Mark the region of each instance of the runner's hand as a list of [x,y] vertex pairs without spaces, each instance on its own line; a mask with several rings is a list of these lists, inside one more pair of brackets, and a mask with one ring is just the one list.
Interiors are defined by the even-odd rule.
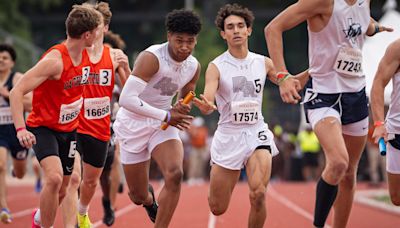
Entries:
[[301,97],[298,92],[299,91],[301,90],[301,84],[299,80],[293,77],[290,77],[280,83],[279,88],[281,97],[283,102],[293,104],[297,104],[301,99]]
[[388,139],[388,136],[385,125],[383,125],[375,127],[372,137],[374,141],[375,145],[376,143],[377,145],[379,140],[382,136],[384,139],[386,143]]
[[190,129],[188,128],[190,128],[191,121],[193,120],[193,117],[189,115],[184,114],[179,111],[174,107],[169,111],[171,115],[170,122],[169,120],[168,124],[177,128],[180,130]]
[[36,138],[34,134],[29,131],[25,129],[24,129],[17,132],[17,137],[21,145],[22,146],[26,148],[31,148],[35,143],[36,145]]
[[174,109],[183,114],[189,114],[189,113],[191,109],[191,105],[189,104],[185,104],[184,105],[183,100],[182,98],[178,100],[174,106]]
[[217,110],[217,108],[213,102],[208,101],[208,99],[202,94],[200,94],[200,96],[201,100],[197,98],[194,98],[193,102],[195,106],[197,106],[199,108],[202,113],[207,115],[212,113],[213,111]]

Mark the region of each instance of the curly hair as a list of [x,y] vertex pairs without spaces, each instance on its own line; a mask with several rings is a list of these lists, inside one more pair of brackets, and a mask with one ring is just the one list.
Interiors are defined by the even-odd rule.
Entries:
[[172,12],[168,13],[166,17],[165,24],[166,29],[168,32],[177,33],[184,33],[192,35],[196,35],[200,32],[202,25],[200,19],[200,17],[194,12],[190,10],[181,9],[179,10],[173,10]]
[[224,31],[224,22],[226,18],[232,15],[235,15],[243,18],[245,21],[247,27],[252,27],[253,22],[254,20],[254,16],[252,11],[251,11],[247,8],[235,3],[236,4],[227,4],[220,8],[218,12],[215,21],[215,25],[220,29],[218,30]]
[[15,49],[13,48],[14,47],[8,44],[4,43],[2,44],[0,44],[0,52],[8,52],[11,57],[11,60],[12,58],[13,62],[15,62],[17,58],[17,55]]

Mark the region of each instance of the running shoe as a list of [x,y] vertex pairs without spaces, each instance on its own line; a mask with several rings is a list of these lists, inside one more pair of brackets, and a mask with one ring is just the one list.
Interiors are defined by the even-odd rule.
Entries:
[[78,224],[79,228],[91,228],[91,224],[92,225],[89,218],[88,214],[82,215],[81,216],[78,212],[77,218],[78,220]]
[[41,228],[40,224],[38,224],[35,220],[35,216],[38,210],[39,210],[37,207],[32,213],[31,218],[32,216],[32,226],[30,227],[35,228]]
[[145,208],[150,219],[153,223],[155,222],[158,208],[158,204],[157,203],[154,194],[154,190],[153,188],[149,183],[148,190],[151,194],[153,199],[153,203],[150,205],[143,205],[144,209]]
[[107,225],[108,226],[112,226],[115,220],[115,217],[114,210],[112,209],[110,200],[103,197],[102,200],[103,210],[104,212],[103,223]]

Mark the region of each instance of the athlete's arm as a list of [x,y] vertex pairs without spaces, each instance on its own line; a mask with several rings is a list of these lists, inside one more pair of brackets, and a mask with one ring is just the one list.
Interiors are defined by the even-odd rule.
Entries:
[[200,62],[199,64],[198,62],[198,66],[196,71],[191,81],[188,82],[181,90],[179,96],[180,97],[178,101],[174,106],[174,108],[178,111],[182,113],[187,114],[189,113],[191,109],[191,105],[189,104],[184,104],[183,102],[183,98],[191,91],[195,91],[196,85],[197,82],[200,76],[201,68]]
[[371,36],[372,36],[380,32],[386,31],[388,32],[392,32],[394,28],[388,27],[381,25],[371,17],[370,20],[370,22],[367,30],[366,35]]
[[117,73],[121,83],[121,86],[122,88],[131,72],[131,70],[129,65],[129,61],[128,57],[124,54],[122,50],[118,49],[113,49],[112,47],[111,51],[113,58],[113,65],[117,68],[115,69]]
[[301,97],[298,93],[298,92],[301,88],[300,82],[296,77],[292,77],[292,76],[286,78],[281,81],[277,77],[277,73],[274,65],[271,59],[267,58],[265,58],[265,62],[267,71],[267,75],[270,81],[280,86],[279,87],[281,97],[284,102],[289,103],[296,104],[301,98]]
[[155,55],[149,52],[143,51],[138,57],[135,63],[132,73],[128,78],[123,89],[122,89],[119,101],[119,105],[124,108],[132,112],[149,117],[157,119],[163,121],[167,120],[167,111],[153,107],[138,97],[144,90],[147,85],[148,81],[156,74],[159,68],[159,64],[158,60]]
[[215,96],[219,85],[219,81],[220,73],[217,67],[212,63],[210,63],[206,71],[205,76],[205,86],[203,94],[199,95],[201,99],[195,98],[194,97],[193,103],[199,108],[202,113],[207,115],[212,113],[214,110],[218,110],[214,103],[215,99]]
[[268,48],[269,55],[274,63],[277,71],[285,71],[287,70],[284,59],[283,52],[283,43],[282,36],[283,32],[289,30],[303,22],[311,18],[325,13],[329,7],[330,1],[324,0],[299,0],[298,2],[290,6],[283,11],[277,16],[266,26],[264,30]]
[[294,76],[294,78],[296,78],[300,83],[300,87],[302,90],[308,81],[310,77],[310,75],[308,69]]
[[[11,110],[15,128],[18,129],[24,129],[26,130],[17,131],[17,136],[21,143],[24,147],[30,148],[35,142],[35,138],[32,133],[31,133],[24,128],[26,128],[23,114],[24,112],[24,107],[23,103],[24,95],[30,92],[41,84],[48,79],[53,79],[55,80],[60,79],[63,69],[63,65],[60,52],[56,50],[51,51],[33,67],[25,73],[12,89],[10,93],[10,100]],[[24,138],[32,138],[32,141],[21,141]]]
[[[24,111],[29,112],[32,110],[32,104],[33,92],[28,92],[28,93],[24,95],[23,100]],[[17,83],[22,77],[24,75],[18,72],[16,72],[14,77],[13,80],[13,88]]]
[[[378,67],[373,83],[371,91],[371,104],[372,114],[374,122],[379,121],[384,121],[384,90],[386,86],[392,78],[400,69],[400,38],[388,46],[385,54],[381,60]],[[373,137],[376,144],[378,142],[379,138],[384,137],[387,141],[387,136],[385,127],[386,126],[382,125],[375,128],[373,135]]]

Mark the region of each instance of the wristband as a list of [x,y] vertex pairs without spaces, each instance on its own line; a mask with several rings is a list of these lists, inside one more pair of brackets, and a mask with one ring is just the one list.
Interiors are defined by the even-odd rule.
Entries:
[[169,123],[171,119],[171,115],[170,111],[167,111],[167,118],[166,123]]
[[26,129],[26,127],[20,127],[16,129],[17,134],[18,132]]
[[291,73],[285,72],[278,72],[276,78],[277,76],[277,84],[279,85],[284,81],[293,75],[289,74]]
[[374,123],[374,127],[376,127],[383,126],[385,122],[383,121],[375,121]]
[[380,27],[378,23],[374,23],[375,28],[374,35],[378,33],[379,33],[380,29]]
[[288,73],[288,71],[280,71],[282,72],[278,72],[276,75],[277,80],[279,80],[285,77]]

